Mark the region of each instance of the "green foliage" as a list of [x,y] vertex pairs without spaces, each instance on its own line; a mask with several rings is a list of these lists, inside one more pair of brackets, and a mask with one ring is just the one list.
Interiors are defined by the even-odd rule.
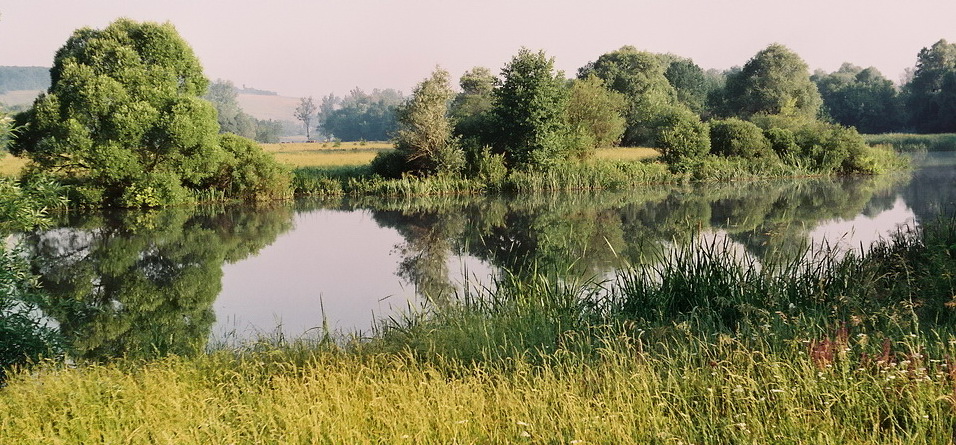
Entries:
[[29,175],[20,182],[6,178],[0,178],[0,238],[4,239],[0,244],[0,387],[3,383],[6,369],[11,366],[22,365],[44,356],[50,357],[60,352],[59,340],[55,331],[42,320],[42,313],[36,307],[47,298],[39,287],[35,276],[21,249],[11,246],[5,238],[11,233],[45,226],[50,223],[48,216],[49,211],[64,209],[66,205],[65,193],[62,186],[53,179],[43,175]]
[[784,128],[774,127],[764,130],[764,135],[769,143],[772,150],[782,159],[791,159],[800,149],[796,142],[796,138],[792,130]]
[[455,124],[454,133],[466,140],[473,140],[477,145],[492,144],[494,140],[495,128],[493,124],[494,118],[492,112],[494,105],[493,91],[496,79],[489,69],[482,67],[475,67],[463,74],[459,83],[462,90],[455,98],[450,107],[450,115]]
[[727,78],[724,95],[723,114],[727,116],[735,116],[747,119],[759,114],[775,115],[779,114],[800,116],[814,118],[819,114],[822,101],[815,84],[811,81],[806,63],[794,52],[780,44],[773,44],[758,53],[746,63],[740,71],[730,73]]
[[381,90],[375,89],[370,93],[366,93],[358,88],[351,91],[349,96],[340,99],[332,95],[325,97],[319,107],[318,121],[320,130],[327,136],[344,141],[357,141],[363,139],[371,141],[382,141],[390,139],[397,126],[395,111],[402,103],[404,99],[400,92],[390,89]]
[[708,95],[713,88],[713,83],[709,81],[702,68],[689,59],[674,57],[668,62],[664,76],[676,91],[678,101],[698,114],[704,113]]
[[170,178],[170,191],[180,185],[198,186],[221,160],[215,109],[201,97],[207,85],[197,58],[170,24],[141,23],[120,19],[101,31],[85,28],[77,31],[57,53],[51,73],[53,84],[47,93],[38,98],[29,112],[17,117],[26,126],[16,139],[14,151],[27,153],[40,168],[88,181],[104,189],[107,198],[120,199],[130,189],[147,190],[157,178]]
[[410,171],[416,174],[447,173],[456,173],[464,168],[465,157],[457,139],[452,135],[453,126],[448,117],[448,106],[453,96],[447,71],[436,69],[430,77],[417,85],[411,97],[397,110],[398,129],[395,140],[396,151],[405,157],[404,163]]
[[625,132],[626,122],[622,115],[627,103],[622,94],[605,89],[602,79],[592,75],[585,79],[572,81],[567,110],[567,122],[573,131],[585,138],[584,146],[587,150],[577,155],[582,158],[592,156],[595,148],[616,146]]
[[624,114],[627,121],[627,127],[622,143],[631,146],[645,145],[654,140],[654,123],[662,108],[678,104],[677,93],[665,76],[666,68],[662,63],[660,58],[650,53],[642,52],[631,46],[625,46],[617,50],[601,55],[598,59],[581,68],[578,73],[578,79],[585,79],[592,74],[603,80],[607,88],[622,94],[627,102],[627,107]]
[[405,154],[397,151],[385,151],[377,154],[370,164],[370,171],[384,178],[392,179],[396,179],[401,177],[403,173],[410,170],[407,162],[407,158]]
[[523,47],[516,56],[502,70],[500,83],[494,91],[495,104],[494,113],[497,132],[496,150],[504,154],[509,165],[525,168],[546,166],[567,158],[570,150],[565,117],[568,95],[562,73],[555,73],[553,58],[547,57],[543,51],[534,53]]
[[663,160],[668,163],[676,163],[701,157],[711,151],[711,143],[708,124],[701,122],[700,117],[684,107],[679,106],[668,107],[658,116],[658,120],[654,126],[656,130],[655,145],[661,152]]
[[289,198],[292,194],[291,183],[292,179],[291,172],[285,167],[277,163],[271,154],[266,152],[254,141],[229,133],[220,135],[220,145],[225,153],[225,157],[216,174],[209,179],[208,185],[215,189],[224,191],[230,196],[249,201],[263,201]]
[[711,122],[710,130],[711,150],[714,154],[725,156],[733,156],[751,159],[766,158],[772,156],[771,145],[759,127],[753,123],[734,118]]
[[811,78],[819,89],[823,102],[825,111],[833,120],[842,125],[855,127],[862,133],[884,133],[898,130],[904,125],[902,103],[893,82],[887,79],[873,67],[864,69],[845,62],[836,73],[816,73]]
[[956,45],[941,39],[928,48],[923,48],[919,53],[913,78],[904,88],[906,106],[910,119],[910,125],[919,133],[947,133],[956,132]]

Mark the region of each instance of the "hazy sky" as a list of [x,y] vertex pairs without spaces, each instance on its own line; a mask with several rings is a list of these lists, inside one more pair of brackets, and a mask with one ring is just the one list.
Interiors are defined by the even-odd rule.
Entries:
[[942,38],[956,42],[956,0],[887,1],[883,0],[477,0],[233,0],[4,0],[0,7],[0,65],[51,65],[54,53],[77,27],[102,28],[118,17],[173,23],[199,56],[209,78],[226,78],[240,85],[272,90],[291,96],[346,94],[351,89],[395,88],[407,93],[438,64],[457,77],[472,66],[486,66],[497,72],[522,47],[545,50],[568,75],[604,53],[628,44],[651,52],[668,52],[691,58],[701,67],[722,69],[741,64],[770,43],[779,42],[798,52],[812,69],[836,70],[844,60],[862,66],[874,66],[895,82],[907,67],[913,66],[918,51]]

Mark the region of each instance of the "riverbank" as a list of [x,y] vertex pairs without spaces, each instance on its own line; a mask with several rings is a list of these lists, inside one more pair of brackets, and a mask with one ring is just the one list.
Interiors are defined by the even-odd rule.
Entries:
[[696,245],[666,256],[657,266],[622,272],[611,282],[557,280],[544,271],[508,274],[490,291],[460,296],[454,303],[389,319],[368,337],[331,340],[327,335],[300,341],[268,340],[190,357],[176,356],[147,361],[122,360],[109,364],[45,364],[15,375],[0,393],[0,442],[7,443],[67,442],[190,443],[448,443],[452,442],[605,443],[783,443],[949,443],[953,436],[956,341],[953,304],[956,222],[948,220],[876,245],[863,254],[817,256],[812,262],[802,256],[769,264],[733,261],[715,244]]

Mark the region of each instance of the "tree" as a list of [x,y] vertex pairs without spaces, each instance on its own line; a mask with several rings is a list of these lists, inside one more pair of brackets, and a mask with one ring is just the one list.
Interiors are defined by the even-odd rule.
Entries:
[[311,96],[307,98],[301,98],[299,104],[294,113],[295,119],[302,121],[305,127],[307,135],[307,140],[311,140],[311,135],[312,121],[315,115],[317,108]]
[[665,76],[666,68],[659,57],[650,53],[639,51],[632,46],[624,46],[617,50],[602,55],[596,60],[581,68],[578,73],[578,79],[584,79],[593,74],[603,80],[607,88],[623,95],[628,103],[624,114],[627,121],[627,129],[622,142],[626,145],[639,145],[652,143],[655,138],[654,124],[657,120],[657,116],[667,108],[678,104],[677,93]]
[[493,93],[495,82],[495,77],[487,67],[474,67],[462,75],[459,82],[462,92],[455,97],[450,108],[450,113],[455,125],[455,133],[478,144],[492,144],[493,127],[490,123],[493,106]]
[[535,53],[523,47],[516,56],[502,69],[501,78],[494,92],[495,106],[493,112],[498,132],[496,150],[504,154],[511,165],[526,167],[545,166],[568,156],[568,137],[565,122],[565,112],[568,96],[563,74],[554,72],[554,61],[542,51]]
[[922,133],[956,132],[956,44],[949,43],[945,40],[940,40],[928,48],[924,48],[919,52],[913,78],[904,88],[906,108],[909,114],[912,127]]
[[902,106],[896,89],[891,81],[882,76],[880,72],[872,67],[864,69],[845,62],[836,72],[830,73],[817,72],[810,78],[815,82],[822,97],[825,111],[835,121],[843,125],[856,127],[861,133],[883,133],[900,130],[902,126]]
[[585,79],[573,81],[566,113],[568,123],[572,129],[577,134],[585,139],[582,143],[587,152],[581,155],[589,155],[594,148],[614,146],[619,143],[626,127],[626,122],[622,115],[626,105],[623,95],[606,89],[602,80],[592,75]]
[[253,117],[245,113],[241,108],[237,100],[238,90],[232,82],[225,80],[219,79],[211,83],[204,98],[212,103],[216,109],[221,133],[231,133],[251,139],[257,139],[258,121]]
[[711,84],[702,68],[689,59],[677,57],[670,57],[664,75],[676,92],[678,101],[688,107],[694,112],[700,114],[705,110],[705,105]]
[[86,28],[77,30],[56,54],[51,72],[52,86],[36,100],[32,109],[16,118],[26,128],[16,136],[13,152],[27,154],[41,168],[84,180],[101,191],[107,199],[118,199],[134,205],[143,204],[136,194],[146,191],[167,203],[185,199],[182,186],[199,186],[221,160],[222,153],[218,146],[218,126],[213,106],[201,98],[208,84],[197,57],[171,24],[139,23],[122,18],[101,30]]
[[781,44],[773,44],[758,53],[746,63],[740,71],[728,75],[725,91],[725,115],[748,119],[757,114],[773,114],[796,115],[814,118],[819,114],[822,101],[815,85],[810,79],[807,64],[794,52]]
[[417,85],[412,95],[397,111],[397,119],[399,127],[395,141],[396,149],[403,157],[410,170],[417,173],[454,172],[458,171],[464,166],[464,155],[452,133],[452,124],[448,117],[448,105],[454,94],[450,87],[448,71],[437,68],[431,76]]
[[350,92],[350,95],[340,100],[331,95],[323,99],[322,110],[319,125],[324,133],[328,136],[333,136],[345,141],[369,140],[382,141],[390,139],[396,127],[395,112],[398,106],[404,102],[404,98],[401,92],[391,89],[380,90],[376,89],[369,93],[357,88]]

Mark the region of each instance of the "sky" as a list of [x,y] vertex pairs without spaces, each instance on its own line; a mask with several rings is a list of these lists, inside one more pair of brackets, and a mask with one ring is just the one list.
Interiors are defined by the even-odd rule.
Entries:
[[352,89],[396,88],[407,94],[439,65],[456,78],[473,66],[485,66],[497,73],[522,47],[545,51],[568,76],[600,55],[628,44],[654,53],[671,53],[692,59],[703,68],[725,69],[740,65],[771,43],[782,43],[798,53],[813,70],[835,71],[843,62],[876,67],[888,78],[898,82],[905,69],[914,65],[918,51],[941,39],[956,42],[956,0],[801,0],[311,0],[4,0],[0,7],[0,65],[51,66],[54,53],[78,27],[102,28],[121,16],[142,21],[171,22],[199,56],[208,78],[232,80],[236,85],[276,91],[283,95],[297,97],[347,94]]

